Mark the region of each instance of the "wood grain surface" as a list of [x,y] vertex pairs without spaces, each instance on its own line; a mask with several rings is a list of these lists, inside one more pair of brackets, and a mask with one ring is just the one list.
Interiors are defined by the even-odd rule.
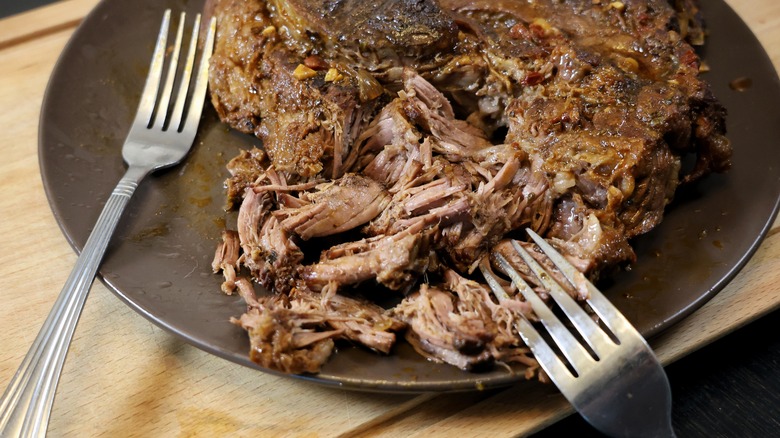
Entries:
[[[406,436],[510,437],[530,434],[568,415],[572,409],[553,387],[530,383],[498,391],[450,395],[389,395],[344,391],[268,375],[228,362],[191,346],[153,325],[121,302],[100,283],[95,282],[74,338],[59,386],[49,430],[51,436],[231,436],[354,437]],[[46,84],[60,52],[80,21],[98,0],[68,0],[0,21],[0,188],[0,276],[3,282],[0,294],[0,385],[4,389],[21,361],[76,260],[49,209],[39,174],[37,151],[38,118]],[[664,364],[669,364],[780,307],[780,239],[777,223],[746,268],[718,295],[698,311],[654,340],[653,345]],[[776,65],[780,64],[780,3],[775,0],[727,0],[755,32]]]

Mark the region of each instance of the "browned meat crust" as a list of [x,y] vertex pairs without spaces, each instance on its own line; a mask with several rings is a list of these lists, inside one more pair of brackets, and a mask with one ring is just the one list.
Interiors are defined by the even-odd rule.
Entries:
[[215,6],[215,13],[219,21],[219,36],[211,63],[210,83],[214,107],[225,122],[239,131],[256,135],[263,140],[264,148],[275,164],[278,170],[308,176],[318,175],[327,164],[335,176],[340,174],[341,164],[352,141],[371,114],[377,102],[373,100],[380,93],[378,85],[369,75],[346,77],[339,80],[325,80],[321,59],[290,51],[285,44],[285,39],[276,26],[265,3],[257,0],[223,0]]
[[[636,260],[629,240],[658,226],[678,186],[730,168],[731,147],[725,135],[725,110],[699,75],[700,61],[692,45],[702,44],[704,33],[697,0],[542,0],[531,2],[516,0],[217,0],[210,3],[220,22],[210,76],[212,101],[221,119],[232,127],[263,139],[263,150],[244,151],[228,164],[227,205],[239,208],[237,232],[225,232],[212,268],[225,274],[224,292],[239,291],[248,302],[248,312],[236,322],[250,333],[253,361],[289,372],[316,372],[334,348],[333,339],[347,339],[387,354],[399,329],[422,355],[466,369],[479,369],[498,361],[537,367],[513,329],[518,318],[534,317],[508,283],[505,295],[497,296],[471,276],[478,266],[491,270],[488,253],[494,249],[513,261],[504,239],[526,226],[545,236],[579,268],[594,278],[611,267]],[[350,295],[378,287],[402,294],[402,302],[388,312]],[[269,297],[255,298],[249,278],[273,292]],[[682,166],[685,154],[694,155],[693,166]],[[352,318],[360,308],[369,309],[359,322]]]

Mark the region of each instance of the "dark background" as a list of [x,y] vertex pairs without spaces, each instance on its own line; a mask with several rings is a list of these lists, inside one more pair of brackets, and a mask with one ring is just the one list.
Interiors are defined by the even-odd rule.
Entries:
[[[666,368],[673,392],[673,424],[678,437],[780,437],[780,310],[770,314],[682,359]],[[575,435],[581,438],[601,436],[577,415],[573,415],[533,436],[539,438],[570,436]],[[52,0],[0,0],[0,18],[18,13],[56,1]]]
[[0,18],[22,12],[37,7],[55,2],[55,0],[0,0]]

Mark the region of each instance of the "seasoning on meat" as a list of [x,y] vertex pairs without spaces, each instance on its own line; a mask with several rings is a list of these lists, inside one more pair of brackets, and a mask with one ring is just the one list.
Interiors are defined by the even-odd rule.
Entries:
[[[238,209],[236,231],[225,232],[212,268],[225,274],[224,292],[238,291],[248,304],[247,312],[234,322],[249,332],[252,359],[264,366],[289,372],[317,372],[335,348],[334,341],[347,340],[388,355],[399,332],[425,357],[472,371],[514,362],[526,367],[530,376],[538,367],[513,327],[520,317],[535,317],[508,281],[497,293],[481,283],[478,270],[494,270],[488,253],[503,250],[508,236],[526,227],[542,235],[592,279],[636,258],[630,240],[658,226],[678,187],[730,167],[731,147],[725,135],[725,110],[699,75],[701,62],[692,45],[702,45],[704,32],[697,0],[624,0],[617,2],[582,0],[328,0],[213,0],[208,3],[220,21],[210,74],[211,97],[220,119],[235,129],[261,138],[264,148],[241,152],[228,166],[227,206]],[[401,302],[385,310],[372,301],[390,294]],[[582,300],[587,295],[574,287],[568,292]],[[523,275],[528,275],[522,262],[510,260]],[[256,297],[253,281],[267,290]]]

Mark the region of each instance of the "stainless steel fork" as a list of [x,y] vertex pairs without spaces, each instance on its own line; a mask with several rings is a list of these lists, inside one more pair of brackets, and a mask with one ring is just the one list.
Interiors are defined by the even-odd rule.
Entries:
[[[186,15],[181,14],[170,56],[166,56],[171,15],[170,9],[164,14],[149,71],[134,121],[122,149],[122,156],[129,167],[107,201],[71,273],[44,324],[0,401],[0,437],[20,437],[45,436],[56,388],[70,342],[90,288],[108,244],[122,213],[139,183],[151,172],[178,164],[188,153],[194,141],[204,104],[207,86],[208,64],[213,48],[216,28],[215,19],[211,20],[198,67],[194,70],[200,31],[200,14],[196,17],[183,67],[179,66]],[[174,93],[174,85],[178,83],[178,92]],[[171,109],[170,104],[175,95],[175,101]],[[163,73],[168,72],[163,83]],[[166,57],[169,61],[166,69]]]
[[[673,437],[674,433],[671,424],[671,392],[665,372],[645,340],[627,320],[591,282],[539,235],[528,229],[529,234],[543,254],[558,270],[546,269],[516,241],[510,242],[517,254],[525,265],[565,315],[588,347],[583,345],[535,292],[511,261],[498,252],[493,254],[499,270],[506,274],[531,307],[568,363],[564,362],[528,319],[522,317],[517,324],[518,331],[543,369],[565,397],[588,422],[605,435],[617,437]],[[588,297],[586,302],[608,329],[611,336],[564,290],[583,290]],[[506,294],[500,282],[491,271],[483,266],[482,272],[495,294]]]

